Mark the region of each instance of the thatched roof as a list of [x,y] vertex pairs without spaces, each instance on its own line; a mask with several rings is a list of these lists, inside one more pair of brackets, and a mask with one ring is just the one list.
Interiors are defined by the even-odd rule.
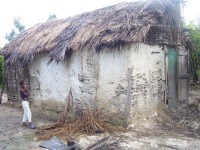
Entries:
[[181,37],[181,30],[180,28],[181,22],[179,10],[179,4],[174,3],[175,0],[149,0],[147,1],[128,3],[120,3],[116,5],[81,14],[70,18],[58,20],[51,20],[42,24],[38,24],[18,35],[15,39],[5,46],[0,53],[8,57],[7,62],[13,63],[18,59],[24,62],[32,61],[38,54],[47,52],[50,57],[50,60],[54,60],[58,62],[64,59],[65,55],[74,51],[81,50],[86,48],[98,51],[106,47],[112,47],[110,48],[136,43],[161,44],[176,45],[180,45]]

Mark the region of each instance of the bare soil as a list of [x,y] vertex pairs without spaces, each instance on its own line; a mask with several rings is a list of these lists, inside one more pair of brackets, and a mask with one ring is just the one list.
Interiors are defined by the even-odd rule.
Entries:
[[[128,131],[109,134],[108,133],[91,135],[81,135],[75,139],[81,146],[84,149],[100,140],[101,138],[109,137],[109,140],[102,145],[101,143],[93,149],[103,149],[107,150],[111,149],[116,150],[120,149],[129,150],[135,149],[154,150],[159,149],[166,150],[183,149],[192,150],[196,150],[200,149],[200,111],[199,107],[200,101],[200,86],[194,86],[191,88],[189,102],[181,107],[179,111],[165,112],[171,115],[165,115],[161,117],[157,117],[158,124],[151,128],[151,119],[144,120],[140,127],[135,125],[131,126]],[[30,129],[22,126],[21,122],[23,113],[19,102],[19,107],[15,108],[6,105],[0,106],[0,150],[8,150],[40,150],[39,144],[44,141],[39,141],[35,135],[35,130]],[[51,123],[53,123],[47,119],[45,121],[42,117],[33,115],[33,119],[36,125],[39,126]],[[166,123],[161,119],[168,117]]]
[[13,150],[34,150],[41,149],[37,146],[40,144],[36,141],[34,134],[35,131],[30,129],[26,127],[23,127],[21,122],[23,113],[22,110],[18,110],[18,109],[5,106],[0,106],[0,149]]

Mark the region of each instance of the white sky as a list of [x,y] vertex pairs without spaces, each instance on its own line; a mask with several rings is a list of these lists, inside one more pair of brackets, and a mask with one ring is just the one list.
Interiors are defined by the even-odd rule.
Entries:
[[[0,47],[4,47],[3,46],[7,41],[5,38],[6,33],[9,33],[13,27],[13,25],[12,25],[14,17],[20,17],[21,21],[22,24],[25,25],[26,29],[32,26],[37,23],[41,22],[45,22],[48,19],[49,15],[54,14],[59,18],[65,18],[88,11],[89,11],[111,5],[121,2],[126,1],[136,1],[134,0],[1,0],[0,3]],[[186,0],[187,2],[183,12],[183,16],[187,22],[193,21],[200,17],[200,1],[198,0]]]

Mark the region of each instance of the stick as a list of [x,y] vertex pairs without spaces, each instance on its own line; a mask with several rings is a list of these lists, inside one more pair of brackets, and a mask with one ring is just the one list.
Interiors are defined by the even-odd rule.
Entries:
[[57,122],[57,124],[64,124],[66,119],[66,116],[68,112],[68,107],[69,109],[70,105],[72,105],[73,98],[72,93],[71,87],[68,95],[68,96],[66,100],[66,104],[64,110],[59,119]]
[[131,76],[132,71],[130,68],[128,71],[128,85],[126,97],[125,112],[124,127],[127,128],[128,126],[128,121],[130,113],[130,109],[131,99],[131,85],[132,87]]
[[90,150],[94,149],[99,148],[104,145],[105,145],[107,141],[111,139],[111,137],[107,136],[109,137],[105,137],[99,140],[90,146],[85,149],[86,150]]
[[42,129],[44,130],[48,130],[53,129],[57,127],[62,127],[60,126],[64,125],[66,118],[66,116],[68,112],[68,108],[72,105],[73,101],[72,91],[70,87],[70,90],[68,96],[66,100],[66,104],[64,110],[61,115],[58,121],[52,125],[47,126]]

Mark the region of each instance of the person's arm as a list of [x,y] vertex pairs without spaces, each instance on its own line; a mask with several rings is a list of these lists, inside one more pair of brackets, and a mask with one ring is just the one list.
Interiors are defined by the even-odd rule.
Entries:
[[27,91],[24,90],[26,89],[21,88],[21,92],[26,96],[28,96],[29,95]]

